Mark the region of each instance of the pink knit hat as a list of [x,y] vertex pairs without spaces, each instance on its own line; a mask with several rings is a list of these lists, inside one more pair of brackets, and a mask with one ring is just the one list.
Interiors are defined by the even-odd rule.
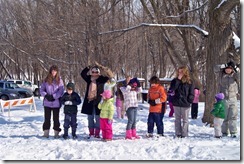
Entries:
[[104,99],[108,99],[111,98],[112,95],[110,90],[104,90],[104,91],[101,95]]

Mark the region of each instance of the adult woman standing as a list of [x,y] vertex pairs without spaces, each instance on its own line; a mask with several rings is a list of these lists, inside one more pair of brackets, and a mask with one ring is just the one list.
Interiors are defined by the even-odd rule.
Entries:
[[61,105],[59,99],[63,94],[64,92],[64,87],[63,80],[60,78],[59,73],[58,67],[55,65],[54,65],[50,67],[49,72],[43,83],[41,84],[40,93],[44,98],[43,100],[44,110],[44,118],[43,129],[44,133],[43,137],[49,137],[49,132],[51,124],[51,113],[53,113],[53,118],[54,126],[53,124],[54,133],[54,137],[57,138],[59,137],[59,132],[61,131],[60,127],[59,114]]
[[235,138],[237,133],[237,118],[238,114],[237,101],[237,96],[239,95],[240,91],[240,80],[239,69],[236,64],[232,61],[230,61],[230,62],[226,64],[218,65],[215,68],[215,72],[220,74],[219,87],[219,92],[224,93],[225,98],[227,107],[226,108],[226,116],[222,125],[222,136],[228,136],[230,132],[231,136],[231,137]]
[[[86,92],[83,103],[81,113],[87,114],[88,116],[88,122],[89,134],[88,138],[92,137],[93,136],[96,138],[100,138],[100,111],[98,107],[98,105],[101,100],[101,94],[103,93],[104,89],[104,85],[109,79],[113,77],[113,74],[111,70],[95,62],[95,66],[89,66],[85,68],[81,71],[81,76],[85,81],[87,84]],[[101,71],[103,71],[104,75],[101,74]]]
[[171,82],[171,84],[169,90],[171,94],[172,95],[173,95],[172,99],[172,103],[174,108],[175,116],[175,133],[176,137],[182,137],[180,138],[188,137],[188,131],[189,123],[188,121],[189,111],[194,98],[194,88],[191,81],[188,68],[185,66],[183,66],[178,68],[177,75]]

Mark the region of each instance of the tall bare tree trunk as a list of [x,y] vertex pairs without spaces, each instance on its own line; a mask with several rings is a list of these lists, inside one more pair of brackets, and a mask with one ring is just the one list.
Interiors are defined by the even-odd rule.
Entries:
[[232,32],[230,24],[230,14],[233,8],[241,2],[239,0],[225,1],[220,7],[219,5],[221,1],[222,0],[211,0],[213,1],[209,1],[209,10],[208,8],[209,14],[209,39],[207,47],[207,65],[206,72],[207,70],[206,85],[206,100],[204,114],[202,120],[203,123],[213,124],[213,118],[210,112],[213,107],[213,104],[215,100],[214,96],[218,91],[218,82],[217,80],[218,78],[213,69],[216,64],[220,64],[226,60],[228,56],[224,54],[230,46],[231,44],[231,36]]

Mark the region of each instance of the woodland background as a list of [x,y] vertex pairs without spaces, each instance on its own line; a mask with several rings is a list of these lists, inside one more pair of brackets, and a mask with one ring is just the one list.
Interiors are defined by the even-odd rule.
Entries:
[[[217,90],[217,78],[213,71],[213,65],[226,63],[231,59],[240,64],[239,47],[235,47],[233,43],[233,32],[240,37],[241,22],[240,17],[240,0],[141,0],[0,0],[0,79],[12,78],[30,80],[37,84],[46,77],[49,67],[54,64],[59,65],[61,72],[61,76],[65,83],[69,81],[75,82],[77,91],[83,96],[86,86],[80,75],[82,69],[96,61],[110,68],[116,75],[116,79],[124,78],[121,69],[125,70],[127,74],[145,79],[146,84],[151,76],[156,75],[160,77],[173,77],[177,66],[188,65],[195,85],[206,90],[206,110],[203,122],[212,122],[209,111],[214,99],[214,95]],[[190,26],[185,28],[178,28],[171,26],[145,26],[141,23],[156,24],[194,25],[208,32],[207,36]]]

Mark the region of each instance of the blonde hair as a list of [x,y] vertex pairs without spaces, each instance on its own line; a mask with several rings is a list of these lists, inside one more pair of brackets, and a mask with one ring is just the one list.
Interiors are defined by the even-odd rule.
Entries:
[[180,76],[179,75],[179,70],[182,70],[182,74],[183,74],[181,81],[184,83],[186,83],[191,84],[192,82],[191,81],[190,74],[189,70],[187,66],[181,66],[180,68],[179,66],[176,77]]

